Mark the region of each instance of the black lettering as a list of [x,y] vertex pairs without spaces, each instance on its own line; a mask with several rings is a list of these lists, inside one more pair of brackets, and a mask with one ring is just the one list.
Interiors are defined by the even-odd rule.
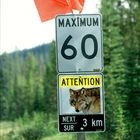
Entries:
[[68,19],[70,18],[64,19],[58,19],[58,26],[61,27],[77,27],[82,26],[80,27],[85,26],[99,26],[99,18],[98,17],[94,18],[87,18],[89,17],[85,18],[84,17],[82,18],[78,17],[76,18],[72,18]]
[[77,26],[79,26],[79,17],[77,17]]
[[84,83],[86,86],[86,82],[87,78],[84,78]]
[[90,26],[92,25],[92,22],[91,18],[87,18],[87,25]]
[[71,27],[71,25],[69,19],[67,19],[66,22],[66,28],[67,26]]
[[58,21],[59,27],[64,27],[64,19],[61,20],[60,18]]
[[95,21],[95,18],[93,18],[93,26],[97,25],[98,27],[99,24],[98,19],[97,17]]
[[[75,47],[71,45],[68,44],[69,42],[72,38],[72,37],[70,34],[66,39],[62,47],[61,52],[62,56],[66,59],[70,60],[76,57],[77,53],[77,51]],[[67,55],[65,51],[67,50],[68,49],[72,50],[73,53],[71,55]]]
[[73,85],[73,78],[70,78],[71,82],[72,87]]
[[65,79],[63,79],[61,84],[62,86],[65,85],[66,87]]
[[83,79],[81,78],[79,78],[79,85],[83,85]]
[[77,86],[78,86],[77,79],[78,81],[78,78],[74,78],[74,85]]
[[96,78],[96,85],[100,85],[100,78]]
[[75,26],[76,28],[76,22],[75,24],[76,18],[74,20],[72,17],[71,21],[72,19],[72,27]]
[[67,82],[67,85],[69,85],[69,78],[66,78]]
[[90,84],[93,85],[94,85],[94,78],[91,78],[90,80]]
[[90,79],[88,77],[88,85],[90,85]]
[[[98,50],[98,44],[97,40],[95,36],[91,34],[88,34],[84,36],[81,43],[81,47],[82,53],[85,58],[90,59],[94,58],[97,54]],[[93,44],[94,48],[94,50],[92,54],[93,55],[88,55],[86,52],[86,47],[85,49],[86,45],[85,46],[86,42],[88,39],[92,39],[93,41],[94,46]]]
[[80,18],[80,26],[86,26],[86,19],[85,18],[81,19],[83,18]]

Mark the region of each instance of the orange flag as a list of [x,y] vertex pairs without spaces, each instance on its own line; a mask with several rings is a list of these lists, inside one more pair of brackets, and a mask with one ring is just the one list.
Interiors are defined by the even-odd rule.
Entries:
[[56,0],[57,1],[61,3],[65,3],[67,1],[67,2],[71,8],[72,9],[73,9],[77,10],[81,12],[83,8],[85,0]]
[[83,8],[85,0],[70,0],[71,6],[71,8],[77,10],[81,12]]
[[61,2],[58,0],[34,0],[35,4],[39,14],[40,18],[42,22],[49,20],[53,18],[58,14],[72,13],[70,12],[72,12],[71,8],[68,3],[67,0],[61,0]]
[[85,0],[34,0],[35,4],[39,14],[40,18],[42,22],[49,20],[53,18],[55,18],[56,15],[59,14],[72,13],[72,9],[73,9],[77,10],[81,12],[82,11]]

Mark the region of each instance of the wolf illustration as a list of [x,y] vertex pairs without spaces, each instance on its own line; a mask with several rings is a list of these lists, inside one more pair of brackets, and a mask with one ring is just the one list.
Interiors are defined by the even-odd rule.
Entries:
[[82,88],[77,90],[69,89],[70,95],[70,100],[69,98],[70,105],[74,107],[76,112],[78,112],[82,111],[84,113],[100,113],[100,88],[98,87],[96,88]]

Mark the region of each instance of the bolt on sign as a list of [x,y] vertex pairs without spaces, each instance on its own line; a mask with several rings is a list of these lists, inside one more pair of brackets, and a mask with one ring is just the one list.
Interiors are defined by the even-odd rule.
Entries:
[[82,15],[60,15],[56,17],[56,35],[57,55],[57,62],[58,72],[62,73],[69,72],[86,72],[101,71],[103,67],[102,42],[102,36],[101,19],[101,15],[99,14],[84,14]]
[[59,74],[58,77],[58,98],[59,118],[59,131],[62,132],[83,132],[100,131],[104,131],[105,129],[104,112],[103,91],[104,93],[103,86],[103,75],[100,73],[95,73],[93,74]]

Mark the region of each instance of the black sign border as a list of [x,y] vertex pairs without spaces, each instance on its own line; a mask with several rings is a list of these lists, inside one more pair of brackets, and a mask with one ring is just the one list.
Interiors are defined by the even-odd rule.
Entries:
[[[57,107],[58,113],[57,111],[58,123],[58,128],[59,132],[64,133],[84,133],[82,132],[87,133],[94,133],[105,132],[106,128],[105,117],[105,105],[104,90],[104,77],[103,73],[99,72],[101,73],[95,72],[97,73],[93,72],[91,74],[91,72],[89,73],[59,73],[57,76]],[[59,94],[59,76],[61,75],[65,75],[63,76],[68,75],[68,76],[72,75],[70,76],[77,75],[101,75],[102,77],[102,92],[103,106],[103,114],[99,114],[101,115],[104,115],[104,130],[102,131],[81,131],[67,132],[60,131],[60,124],[59,119],[60,121],[60,116],[63,116],[61,115],[60,114],[60,107],[59,103],[60,105]],[[94,116],[94,114],[92,115],[93,114],[87,114],[85,115],[90,115]],[[77,115],[75,114],[70,114],[73,115]],[[69,113],[67,116],[70,115]],[[65,113],[64,117],[66,115]],[[80,115],[79,113],[78,115],[80,116]],[[97,114],[95,114],[95,115],[99,115]],[[81,116],[82,115],[84,114],[81,114]]]

